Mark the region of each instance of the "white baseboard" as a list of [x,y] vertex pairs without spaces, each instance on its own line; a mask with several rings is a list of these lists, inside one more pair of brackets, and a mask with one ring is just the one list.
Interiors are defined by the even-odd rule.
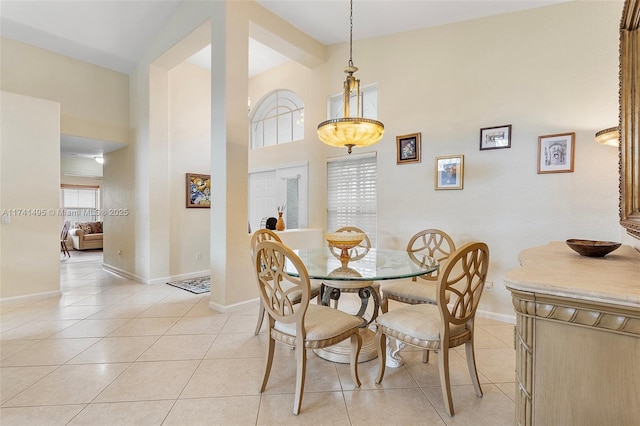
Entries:
[[124,270],[108,264],[102,263],[102,268],[107,271],[122,277],[136,281],[141,283],[148,284],[148,281],[141,277]]
[[173,275],[168,277],[160,278],[156,278],[148,281],[151,284],[160,284],[170,282],[178,281],[188,279],[197,278],[211,275],[211,269],[206,269],[208,270],[186,273],[185,274]]
[[254,306],[257,308],[259,302],[259,298],[255,298],[250,300],[230,305],[221,305],[211,301],[209,303],[210,308],[221,313],[228,313],[235,312],[246,309],[247,307]]
[[55,291],[48,292],[19,296],[11,297],[0,299],[0,304],[19,301],[32,301],[39,300],[51,297],[63,295],[60,289]]
[[511,324],[516,324],[516,318],[515,314],[513,315],[502,314],[488,311],[476,310],[476,315],[481,318],[491,319],[494,320],[504,322]]
[[211,271],[209,270],[199,271],[159,278],[147,279],[111,265],[103,263],[101,267],[107,271],[123,277],[129,279],[145,284],[164,284],[164,283],[200,277],[210,275]]

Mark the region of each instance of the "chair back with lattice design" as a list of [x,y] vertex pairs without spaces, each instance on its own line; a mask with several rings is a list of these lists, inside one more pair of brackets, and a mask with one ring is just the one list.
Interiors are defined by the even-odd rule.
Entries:
[[62,241],[66,241],[68,237],[68,232],[70,228],[70,222],[69,220],[65,221],[65,222],[61,231],[60,240]]
[[[310,301],[310,282],[308,273],[306,268],[298,256],[290,249],[280,242],[274,241],[264,241],[257,244],[255,250],[255,270],[261,299],[264,307],[270,318],[269,324],[273,325],[273,321],[278,321],[284,323],[296,323],[298,332],[304,334],[303,320]],[[295,269],[297,276],[290,275],[284,270],[287,263]],[[297,334],[304,341],[305,336]]]
[[440,272],[437,285],[438,299],[438,304],[443,322],[443,328],[446,333],[451,329],[447,324],[460,325],[465,325],[474,319],[475,315],[486,280],[489,262],[489,250],[486,244],[479,242],[472,242],[464,245],[453,252]]
[[273,241],[282,242],[280,238],[276,233],[271,230],[267,229],[257,229],[252,236],[250,244],[250,255],[253,261],[255,253],[255,249],[258,243],[265,241]]
[[[445,232],[438,229],[425,229],[415,234],[410,240],[407,245],[407,251],[411,259],[416,263],[421,264],[430,262],[429,258],[434,259],[440,263],[442,269],[442,263],[449,257],[451,253],[455,251],[455,245],[451,237]],[[436,281],[439,273],[437,270],[432,273],[418,277],[430,281]]]

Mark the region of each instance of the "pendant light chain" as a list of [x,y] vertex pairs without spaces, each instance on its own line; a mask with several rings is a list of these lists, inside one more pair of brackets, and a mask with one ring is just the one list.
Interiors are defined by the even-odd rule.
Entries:
[[353,52],[352,45],[352,41],[353,35],[352,37],[353,31],[353,0],[351,0],[350,3],[350,51],[349,66],[353,66],[352,55],[352,50]]
[[[384,136],[384,124],[374,119],[361,117],[361,103],[360,80],[353,75],[359,69],[353,65],[353,0],[350,0],[350,6],[349,59],[348,65],[344,70],[347,76],[343,84],[343,117],[330,119],[322,122],[318,125],[317,131],[319,139],[327,145],[335,147],[346,147],[348,154],[352,153],[352,148],[369,146],[375,144]],[[355,116],[351,116],[350,100],[352,91],[355,95],[354,101],[357,106]]]

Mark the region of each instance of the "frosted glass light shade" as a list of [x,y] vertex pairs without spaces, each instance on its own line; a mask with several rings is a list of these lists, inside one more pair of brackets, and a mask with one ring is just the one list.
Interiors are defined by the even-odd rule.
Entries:
[[620,136],[619,129],[617,126],[606,129],[600,131],[595,134],[595,140],[599,143],[605,145],[611,146],[615,146],[615,147],[619,146],[619,140]]
[[320,140],[325,144],[336,147],[347,147],[350,154],[353,147],[362,147],[372,145],[376,143],[383,137],[384,131],[384,126],[381,122],[371,119],[356,117],[343,117],[345,118],[330,119],[319,124],[317,130]]

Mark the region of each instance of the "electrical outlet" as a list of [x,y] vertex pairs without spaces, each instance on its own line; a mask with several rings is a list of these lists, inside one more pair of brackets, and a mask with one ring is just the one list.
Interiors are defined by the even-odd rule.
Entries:
[[195,257],[196,260],[200,260],[201,258],[201,253],[197,253],[196,252]]
[[493,289],[493,281],[486,281],[485,284],[485,289],[488,291],[492,291]]

